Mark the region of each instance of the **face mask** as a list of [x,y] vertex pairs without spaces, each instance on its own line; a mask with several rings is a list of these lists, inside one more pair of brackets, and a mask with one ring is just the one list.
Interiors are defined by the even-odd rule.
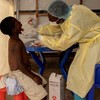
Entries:
[[55,22],[51,22],[50,20],[50,25],[55,26],[57,26],[60,25]]
[[57,24],[57,21],[60,19],[56,19],[58,20],[54,22],[50,21],[49,20],[50,24],[50,25],[57,26],[61,25],[59,24],[61,23]]

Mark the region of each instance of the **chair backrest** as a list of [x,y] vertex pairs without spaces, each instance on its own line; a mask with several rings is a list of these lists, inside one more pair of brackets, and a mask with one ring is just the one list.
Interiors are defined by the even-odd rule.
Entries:
[[98,88],[100,88],[100,64],[96,64],[95,69],[96,67],[95,72],[95,86]]
[[95,67],[95,72],[94,76],[95,74],[94,83],[87,96],[87,100],[94,100],[95,87],[96,88],[100,88],[100,64],[96,64]]

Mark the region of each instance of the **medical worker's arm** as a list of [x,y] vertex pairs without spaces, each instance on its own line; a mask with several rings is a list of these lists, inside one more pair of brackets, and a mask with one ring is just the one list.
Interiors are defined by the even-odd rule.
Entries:
[[82,38],[83,34],[82,30],[78,28],[73,25],[70,24],[68,29],[64,31],[66,32],[62,33],[62,36],[60,38],[49,36],[42,36],[41,40],[41,44],[45,45],[45,46],[50,48],[54,50],[58,50],[63,51],[67,49],[72,46],[72,45],[76,43]]
[[49,25],[39,26],[41,27],[37,28],[37,32],[42,35],[53,36],[58,33],[61,33],[62,31],[59,27],[61,26],[52,26],[48,24]]

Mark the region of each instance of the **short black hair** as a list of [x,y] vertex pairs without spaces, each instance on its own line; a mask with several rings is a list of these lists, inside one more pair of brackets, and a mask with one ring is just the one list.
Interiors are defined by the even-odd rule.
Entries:
[[12,31],[12,30],[15,26],[15,19],[16,18],[9,16],[5,18],[1,21],[0,25],[0,29],[3,34],[11,36],[13,34]]

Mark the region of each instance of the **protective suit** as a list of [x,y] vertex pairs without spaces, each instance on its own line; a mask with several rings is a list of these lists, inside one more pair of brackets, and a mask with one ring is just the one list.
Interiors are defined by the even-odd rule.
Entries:
[[[0,66],[0,76],[3,75],[7,74],[10,70],[8,62],[8,43],[9,37],[5,35],[2,34],[0,30],[0,63],[1,61]],[[3,17],[4,18],[8,16],[14,16],[14,9],[13,0],[0,0],[0,23],[2,19],[3,21]],[[1,83],[0,85],[1,87]]]
[[[76,43],[79,43],[79,49],[78,49],[75,57],[69,69],[67,83],[67,88],[77,94],[81,97],[84,98],[92,86],[94,81],[93,80],[94,76],[94,72],[95,64],[100,62],[100,18],[94,13],[89,9],[84,6],[80,5],[73,5],[70,14],[71,14],[60,26],[60,28],[63,32],[61,36],[62,37],[44,36],[42,34],[41,39],[41,43],[46,46],[54,50],[58,50],[63,51],[67,49],[71,46]],[[58,31],[54,26],[54,29],[52,29],[52,28],[44,32],[49,32],[47,33],[52,34],[53,31],[55,31],[59,32],[59,28]]]
[[39,26],[41,27],[37,28],[37,32],[41,35],[51,36],[56,37],[60,37],[63,31],[62,30],[59,25],[56,26],[48,24],[49,25]]

